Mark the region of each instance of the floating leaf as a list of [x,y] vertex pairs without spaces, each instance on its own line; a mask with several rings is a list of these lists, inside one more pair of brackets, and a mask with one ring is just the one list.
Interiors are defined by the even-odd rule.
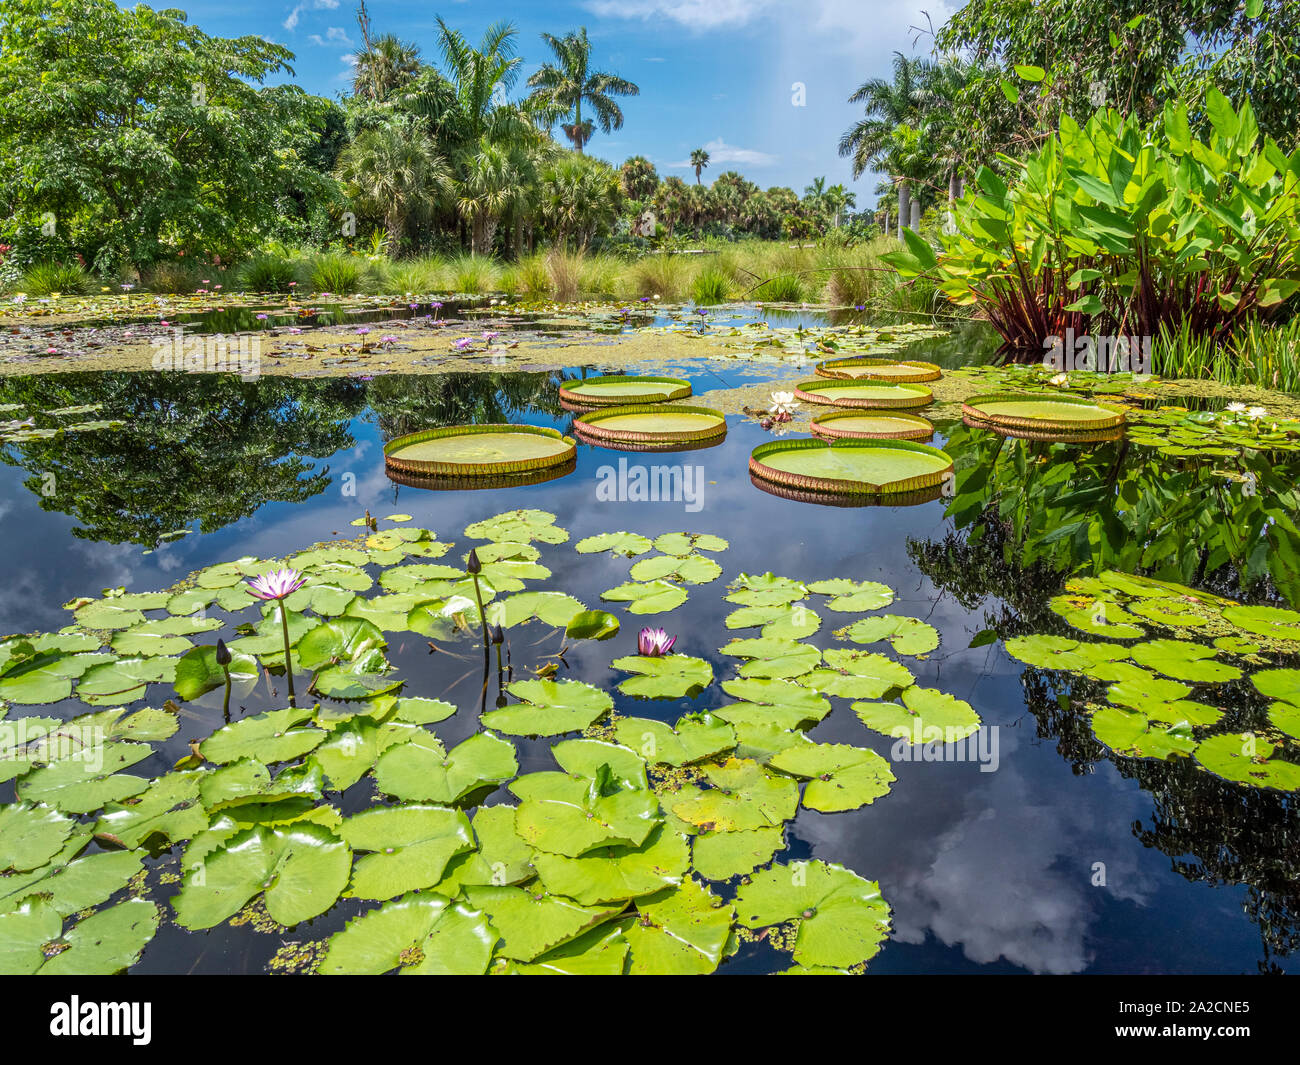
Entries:
[[0,873],[9,870],[22,871],[35,869],[43,865],[59,852],[74,830],[75,822],[52,807],[23,802],[0,806]]
[[1091,720],[1093,731],[1099,741],[1118,753],[1135,757],[1165,759],[1176,755],[1185,756],[1192,754],[1197,746],[1190,725],[1184,722],[1171,725],[1154,722],[1140,711],[1122,707],[1103,707],[1096,711]]
[[172,899],[179,925],[192,930],[210,928],[232,916],[263,890],[267,911],[275,922],[291,927],[329,910],[346,886],[353,857],[347,845],[322,825],[301,822],[282,828],[269,828],[259,825],[236,832],[194,864],[187,864],[183,887]]
[[522,961],[531,961],[560,944],[573,940],[589,929],[606,921],[619,913],[624,906],[583,906],[569,898],[552,895],[541,889],[506,886],[467,886],[464,891],[469,904],[486,912],[492,925],[504,939],[496,951],[500,957]]
[[355,852],[370,852],[356,860],[347,897],[384,900],[439,883],[451,858],[474,848],[474,842],[469,820],[462,811],[436,806],[409,805],[401,807],[377,807],[354,815],[339,825],[338,834]]
[[608,765],[602,765],[594,778],[576,777],[564,773],[546,772],[526,775],[513,782],[510,789],[522,800],[516,812],[515,827],[519,837],[536,850],[576,858],[598,847],[621,845],[639,846],[659,821],[659,801],[653,792],[631,786],[615,774]]
[[1300,640],[1300,612],[1275,607],[1234,605],[1225,609],[1222,614],[1223,619],[1242,630],[1275,639],[1295,641]]
[[762,575],[749,575],[743,574],[729,585],[729,594],[725,597],[727,601],[748,606],[769,606],[797,601],[808,597],[808,589],[803,583],[788,578],[776,576],[769,572]]
[[[216,645],[193,647],[178,659],[175,666],[174,687],[179,698],[186,701],[192,700],[209,691],[226,685],[226,673],[216,660]],[[232,690],[247,691],[259,678],[259,669],[256,659],[247,654],[232,652],[228,667]]]
[[686,877],[679,886],[639,900],[636,909],[639,916],[628,923],[624,933],[630,947],[630,973],[636,975],[701,975],[712,973],[721,962],[730,939],[733,914],[732,908],[691,877]]
[[684,588],[663,580],[642,582],[629,582],[601,592],[602,600],[629,603],[628,612],[636,614],[651,614],[671,611],[686,601],[688,594]]
[[422,730],[413,740],[390,747],[380,756],[376,768],[376,780],[380,791],[408,801],[444,803],[450,804],[486,786],[499,784],[513,777],[519,769],[513,744],[487,732],[474,734],[447,753],[435,736]]
[[534,863],[541,881],[548,891],[571,898],[587,906],[635,898],[678,884],[689,867],[690,855],[685,838],[662,824],[653,829],[640,846],[602,846],[579,857],[570,857],[538,850],[534,857]]
[[626,532],[611,532],[598,534],[584,538],[575,545],[575,550],[584,554],[607,552],[619,557],[631,557],[648,552],[653,546],[651,539],[638,534]]
[[802,801],[805,807],[827,813],[859,808],[888,793],[891,783],[896,779],[886,760],[874,751],[849,745],[805,743],[792,745],[774,755],[768,763],[772,768],[807,780]]
[[292,760],[312,750],[326,738],[326,732],[303,724],[314,715],[311,707],[270,711],[239,720],[216,731],[199,745],[199,751],[206,760],[220,764],[250,757],[268,764]]
[[570,537],[567,531],[554,525],[555,515],[535,509],[520,509],[502,513],[492,518],[473,523],[466,527],[464,534],[469,538],[527,543],[535,540],[553,544],[563,543]]
[[710,534],[693,534],[680,532],[664,533],[654,539],[654,548],[664,554],[682,557],[698,551],[721,552],[729,547],[728,541],[718,536]]
[[756,639],[734,639],[719,650],[723,654],[750,659],[740,669],[740,676],[747,678],[765,678],[780,679],[797,677],[810,671],[821,662],[821,651],[817,648],[791,640],[760,638]]
[[1272,744],[1248,732],[1237,734],[1231,733],[1212,736],[1202,741],[1197,747],[1194,754],[1196,761],[1212,772],[1229,780],[1258,787],[1268,787],[1290,792],[1300,789],[1300,765],[1273,758],[1275,748]]
[[757,762],[732,758],[721,765],[707,767],[704,774],[711,787],[704,789],[692,784],[680,789],[669,807],[677,817],[704,830],[742,831],[779,825],[793,817],[798,803],[798,788],[792,780],[772,773]]
[[709,583],[721,575],[723,569],[713,560],[697,554],[690,554],[680,557],[669,554],[662,554],[638,561],[631,568],[629,575],[635,581],[655,581],[665,579],[677,580],[696,585]]
[[914,744],[939,743],[955,743],[977,731],[980,725],[979,717],[969,704],[947,693],[913,685],[902,692],[903,706],[888,702],[855,702],[850,706],[868,728]]
[[873,957],[889,931],[890,909],[881,897],[878,884],[867,881],[839,865],[812,861],[774,866],[754,874],[749,884],[741,886],[734,903],[739,924],[752,929],[793,921],[797,928],[793,952],[795,961],[803,965],[844,967],[859,964]]
[[344,929],[331,937],[318,972],[325,975],[378,975],[397,969],[404,975],[481,975],[485,973],[499,937],[482,911],[436,894],[413,893],[352,919]]
[[585,611],[585,605],[574,597],[558,592],[535,591],[520,593],[497,599],[486,608],[487,621],[507,629],[534,618],[553,626],[567,626],[574,617]]
[[775,854],[784,847],[784,828],[775,826],[743,831],[715,831],[699,834],[694,839],[692,847],[694,870],[706,879],[720,881],[747,874],[770,861]]
[[810,592],[829,595],[833,597],[827,604],[828,609],[840,612],[857,612],[874,610],[889,606],[894,600],[894,591],[882,583],[870,581],[856,581],[844,578],[837,578],[810,583],[807,588]]
[[687,765],[731,750],[736,744],[735,731],[728,723],[708,712],[681,716],[674,727],[655,719],[632,718],[620,719],[615,726],[615,737],[651,764]]
[[842,630],[836,632],[837,636],[845,637],[858,644],[869,644],[881,641],[889,641],[898,653],[916,656],[927,654],[939,646],[939,634],[932,626],[915,618],[884,615],[863,618]]
[[159,834],[173,842],[193,837],[208,826],[209,818],[200,801],[199,780],[207,774],[191,770],[168,773],[153,780],[145,791],[134,796],[129,803],[107,803],[95,828],[96,833],[112,837],[128,848],[140,848],[152,835]]
[[722,687],[728,694],[745,701],[716,708],[712,713],[738,727],[743,723],[766,724],[782,729],[792,729],[823,719],[830,711],[831,705],[824,696],[788,680],[761,678],[745,678],[722,682]]
[[598,641],[609,639],[620,631],[620,622],[616,616],[605,611],[593,610],[584,610],[572,616],[567,624],[565,635],[571,639],[590,639]]
[[108,802],[121,800],[145,790],[149,782],[145,778],[118,772],[152,755],[152,749],[146,744],[111,740],[75,756],[56,761],[47,767],[35,769],[19,779],[16,789],[18,797],[27,801],[43,802],[69,813],[88,813],[101,808]]
[[547,736],[585,729],[612,708],[613,702],[608,694],[591,685],[577,681],[528,680],[511,683],[506,690],[524,702],[482,714],[481,721],[484,726],[514,736]]
[[1242,671],[1234,666],[1212,660],[1216,654],[1215,649],[1187,641],[1158,639],[1140,643],[1129,649],[1132,659],[1139,664],[1153,669],[1166,676],[1194,683],[1217,682],[1237,679],[1242,676]]
[[675,699],[685,697],[693,697],[713,681],[712,667],[702,659],[680,654],[659,656],[634,655],[617,658],[611,663],[614,669],[640,674],[620,682],[619,689],[625,694],[650,699]]

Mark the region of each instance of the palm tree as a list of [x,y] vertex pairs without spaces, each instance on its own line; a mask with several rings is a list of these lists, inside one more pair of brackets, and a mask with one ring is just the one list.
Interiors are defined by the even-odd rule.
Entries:
[[461,32],[450,29],[439,15],[439,48],[447,78],[455,89],[456,101],[453,110],[443,117],[444,132],[465,144],[475,145],[484,134],[500,134],[501,127],[515,125],[522,117],[519,107],[504,101],[504,95],[510,91],[517,77],[522,60],[514,54],[515,29],[511,23],[499,22],[489,26],[477,48],[471,47]]
[[559,38],[546,32],[541,35],[554,54],[558,64],[546,63],[527,80],[533,96],[551,104],[562,115],[572,115],[572,122],[561,127],[579,154],[594,132],[595,123],[582,117],[583,102],[589,104],[602,131],[607,134],[622,127],[625,116],[611,97],[639,95],[638,86],[613,74],[590,70],[591,47],[586,27]]
[[629,199],[643,201],[650,199],[658,187],[659,179],[654,165],[647,158],[637,155],[626,160],[620,169],[620,179],[623,191]]
[[842,211],[846,208],[856,207],[856,196],[841,184],[837,184],[826,189],[823,195],[823,200],[833,217],[835,228],[839,229]]
[[376,102],[383,102],[393,93],[405,87],[415,79],[421,70],[420,53],[418,46],[401,40],[393,34],[387,34],[368,41],[354,53],[353,95]]
[[[875,164],[881,163],[894,146],[893,135],[897,126],[918,123],[925,108],[925,81],[933,65],[924,60],[907,58],[895,51],[892,82],[877,77],[864,82],[849,99],[850,103],[865,103],[864,116],[841,136],[838,146],[839,155],[852,158],[852,172],[855,179]],[[910,189],[907,181],[899,177],[896,183],[898,191],[900,227],[907,224],[910,208]]]
[[362,133],[344,149],[339,158],[337,176],[362,208],[381,216],[387,233],[390,253],[396,255],[407,219],[423,211],[446,190],[450,175],[433,142],[413,120],[400,118]]
[[692,150],[690,160],[690,164],[694,169],[698,185],[700,183],[702,170],[707,167],[710,160],[710,155],[704,148]]

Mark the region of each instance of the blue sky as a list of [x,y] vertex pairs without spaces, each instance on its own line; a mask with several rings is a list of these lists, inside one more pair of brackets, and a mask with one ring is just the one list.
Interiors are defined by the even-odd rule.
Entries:
[[[695,177],[683,164],[694,147],[707,147],[713,159],[704,179],[733,168],[761,186],[787,185],[800,192],[816,175],[854,187],[860,208],[873,205],[875,180],[869,175],[852,184],[849,163],[836,154],[836,141],[859,111],[846,98],[867,77],[888,75],[893,50],[913,53],[914,26],[928,26],[924,8],[938,25],[953,9],[935,0],[520,0],[488,5],[474,0],[372,0],[368,4],[375,32],[393,32],[422,46],[427,60],[436,60],[436,15],[476,42],[489,23],[502,18],[516,23],[525,78],[550,54],[538,36],[543,30],[559,35],[585,24],[594,45],[594,63],[640,85],[641,96],[621,102],[627,119],[622,130],[596,136],[587,151],[616,163],[635,153],[645,155],[665,174]],[[358,42],[353,0],[269,0],[214,3],[177,0],[198,27],[213,35],[259,34],[296,52],[296,81],[312,92],[333,97],[346,88],[351,70],[346,59]],[[795,106],[796,82],[804,86],[804,106]],[[927,53],[932,40],[924,36],[915,50]]]

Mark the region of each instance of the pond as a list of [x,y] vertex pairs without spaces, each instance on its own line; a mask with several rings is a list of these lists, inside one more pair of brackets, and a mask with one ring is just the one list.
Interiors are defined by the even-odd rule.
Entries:
[[[1284,616],[1229,626],[1240,604],[1278,611],[1300,606],[1299,543],[1284,509],[1300,460],[1270,451],[1168,455],[1168,438],[1073,444],[1004,438],[937,408],[934,440],[955,462],[953,490],[909,505],[824,506],[768,491],[748,473],[749,452],[775,435],[754,416],[729,412],[727,436],[714,446],[659,454],[579,444],[573,469],[541,484],[441,491],[395,483],[385,472],[384,444],[408,432],[452,424],[514,422],[571,431],[575,417],[557,401],[560,382],[605,371],[599,357],[561,369],[301,379],[107,371],[4,378],[0,403],[89,423],[84,430],[5,443],[0,477],[0,537],[7,563],[0,632],[56,633],[74,621],[123,654],[177,656],[181,645],[226,642],[275,666],[280,621],[238,592],[261,560],[305,558],[343,583],[295,601],[295,640],[319,621],[362,614],[352,596],[395,596],[432,580],[442,601],[474,594],[463,556],[476,547],[495,602],[542,590],[615,615],[621,628],[607,639],[569,637],[538,599],[505,616],[503,654],[483,644],[474,607],[412,627],[376,606],[388,682],[403,681],[395,718],[360,711],[388,697],[378,680],[297,672],[298,704],[324,708],[242,733],[228,726],[287,706],[283,669],[254,670],[226,702],[223,683],[182,699],[161,673],[88,687],[89,664],[68,698],[12,699],[5,725],[36,717],[66,721],[102,708],[164,708],[179,724],[106,722],[108,763],[93,795],[61,806],[81,826],[57,830],[46,860],[129,855],[53,918],[138,897],[161,904],[155,931],[121,937],[133,973],[296,971],[321,965],[330,940],[384,900],[459,871],[472,902],[512,929],[521,919],[490,892],[531,880],[518,869],[475,881],[447,825],[377,844],[359,828],[348,840],[381,887],[349,898],[346,875],[309,917],[282,928],[297,888],[282,877],[280,898],[224,852],[210,862],[216,885],[197,883],[184,841],[200,836],[208,854],[251,825],[275,854],[318,890],[335,875],[338,823],[389,805],[423,808],[437,793],[471,813],[505,805],[622,802],[631,793],[618,763],[575,799],[557,779],[557,742],[584,734],[638,748],[643,735],[685,744],[689,729],[653,731],[695,713],[699,752],[774,759],[762,778],[702,777],[700,765],[650,765],[665,802],[651,833],[695,835],[695,868],[743,872],[704,878],[715,899],[672,898],[663,914],[648,905],[627,926],[633,961],[659,957],[643,930],[691,924],[690,958],[664,961],[670,971],[777,972],[797,963],[880,973],[1291,972],[1300,923],[1294,788],[1284,771],[1270,788],[1232,780],[1190,756],[1211,718],[1115,742],[1116,725],[1089,724],[1110,683],[1148,686],[1112,713],[1152,715],[1192,690],[1238,732],[1267,722],[1271,698],[1245,674],[1295,664]],[[430,784],[443,751],[421,763],[409,732],[434,733],[448,752],[483,732],[479,717],[522,704],[573,724],[541,737],[498,715],[513,756],[463,750],[460,784]],[[585,916],[547,946],[579,943],[569,954],[517,949],[505,965],[599,971],[622,904],[597,893],[581,903]],[[882,725],[900,689],[916,693],[928,721],[976,721],[950,743],[902,743]],[[1148,653],[1156,668],[1083,657],[1074,643],[1136,620],[1138,636],[1179,638]],[[786,711],[829,760],[800,762],[742,712],[722,718],[738,699]],[[700,362],[686,372],[697,394],[778,380],[778,370]],[[322,736],[288,750],[285,737],[341,729],[364,754],[343,759],[333,738],[325,781],[294,769]],[[684,673],[659,673],[636,655],[642,625],[665,628]],[[3,772],[0,803],[54,796],[71,782]],[[969,336],[913,344],[906,355],[954,367],[972,362]],[[357,934],[337,956],[357,968],[421,964],[420,948],[375,963]],[[853,958],[820,942],[838,912],[848,935],[881,940]],[[1149,573],[1203,590],[1203,599],[1110,578],[1107,572]],[[183,774],[226,773],[203,817]],[[723,835],[731,817],[751,860],[721,845],[705,860],[698,838]],[[540,668],[551,680],[592,685],[566,700],[527,686]],[[531,826],[534,842],[581,830],[553,811]],[[572,856],[550,860],[550,888],[588,875]],[[670,470],[671,499],[639,499],[637,481]],[[699,929],[735,901],[738,924],[710,939]],[[784,870],[802,869],[832,884],[784,890]],[[646,583],[677,606],[639,614]],[[845,810],[810,796],[817,782],[850,797]],[[1196,672],[1220,638],[1225,673]],[[374,700],[328,697],[358,682],[376,688]],[[620,817],[600,807],[599,821],[616,850]],[[289,764],[271,781],[242,756]],[[658,875],[611,860],[599,876]],[[144,788],[171,771],[175,801]],[[386,755],[384,744],[413,745],[409,767]],[[1169,694],[1147,690],[1182,676],[1189,686]],[[505,866],[525,861],[493,835]],[[568,747],[565,757],[583,765],[595,748]],[[340,645],[323,653],[322,670],[347,657]],[[386,870],[376,858],[397,850],[407,861]],[[521,797],[505,781],[535,773]],[[0,880],[0,913],[18,896]],[[190,905],[172,910],[183,879]],[[803,780],[804,802],[784,808]]]

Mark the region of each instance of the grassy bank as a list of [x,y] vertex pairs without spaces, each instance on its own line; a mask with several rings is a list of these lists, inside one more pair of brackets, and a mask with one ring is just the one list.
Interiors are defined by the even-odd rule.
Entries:
[[167,293],[271,292],[309,294],[503,294],[545,301],[609,300],[626,301],[657,297],[664,302],[720,303],[739,300],[953,313],[928,283],[904,284],[878,258],[897,244],[884,238],[850,247],[831,242],[809,246],[759,241],[702,243],[697,252],[651,253],[634,259],[606,253],[582,253],[550,248],[508,263],[482,256],[428,257],[393,261],[382,255],[364,255],[271,245],[238,266],[192,265],[179,261],[161,264],[128,281],[98,278],[74,264],[50,263],[35,265],[9,284],[10,293],[22,292],[31,298],[131,289]]

